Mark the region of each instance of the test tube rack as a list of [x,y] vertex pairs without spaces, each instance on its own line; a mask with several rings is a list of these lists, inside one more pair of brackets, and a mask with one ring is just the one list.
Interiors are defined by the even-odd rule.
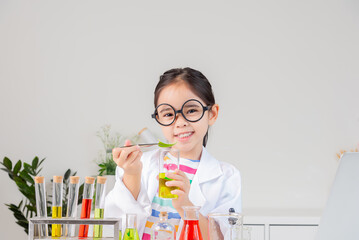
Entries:
[[[35,225],[46,224],[64,224],[62,225],[68,224],[81,225],[79,224],[90,225],[113,225],[114,227],[114,237],[112,238],[107,238],[105,237],[101,239],[109,239],[107,240],[113,239],[118,240],[119,238],[119,232],[121,224],[121,219],[116,218],[100,219],[91,219],[67,218],[63,218],[57,219],[46,217],[35,217],[29,219],[29,229],[28,240],[43,239],[52,239],[52,237],[51,236],[45,237],[40,237],[34,236],[35,232]],[[73,237],[73,238],[63,236],[65,237],[60,237],[55,239],[78,239],[78,237]],[[85,239],[92,239],[94,238],[89,237]]]

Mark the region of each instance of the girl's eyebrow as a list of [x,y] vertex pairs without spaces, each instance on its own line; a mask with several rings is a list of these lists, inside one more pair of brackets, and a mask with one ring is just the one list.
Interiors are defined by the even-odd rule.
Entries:
[[169,107],[162,109],[158,112],[161,113],[164,111],[167,111],[172,109]]
[[200,106],[196,104],[192,104],[190,105],[186,105],[186,107],[200,107]]

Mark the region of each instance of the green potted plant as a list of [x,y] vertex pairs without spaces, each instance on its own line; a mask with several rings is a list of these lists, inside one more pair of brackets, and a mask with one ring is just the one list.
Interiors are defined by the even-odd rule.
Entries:
[[[4,167],[0,168],[8,174],[10,179],[17,185],[18,189],[24,198],[17,204],[9,203],[11,204],[5,204],[9,210],[13,212],[17,224],[21,226],[28,235],[28,219],[36,216],[36,207],[35,186],[34,177],[40,175],[41,170],[42,170],[41,166],[45,160],[45,157],[41,160],[36,156],[31,162],[31,164],[18,160],[15,165],[8,157],[4,157],[3,161],[1,163]],[[64,182],[63,211],[62,215],[65,216],[67,207],[67,199],[69,187],[69,177],[76,175],[76,172],[72,173],[73,172],[69,169],[65,172],[63,180]],[[82,203],[83,184],[79,187],[79,195],[78,204]],[[48,216],[51,216],[51,202],[49,201],[46,203],[48,204],[47,209]],[[49,229],[50,234],[52,229]]]

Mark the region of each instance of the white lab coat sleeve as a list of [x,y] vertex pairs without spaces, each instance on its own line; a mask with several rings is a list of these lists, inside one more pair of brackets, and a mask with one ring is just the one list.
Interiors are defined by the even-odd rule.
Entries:
[[107,194],[105,204],[105,218],[120,218],[125,219],[124,217],[126,213],[132,213],[137,214],[138,229],[142,229],[145,223],[147,218],[151,213],[151,202],[148,195],[146,183],[145,179],[149,176],[144,170],[149,168],[145,166],[148,162],[145,156],[142,156],[141,160],[143,164],[143,170],[141,176],[141,185],[140,192],[136,201],[133,196],[124,184],[122,180],[124,172],[122,168],[118,167],[116,169],[116,182],[113,189]]

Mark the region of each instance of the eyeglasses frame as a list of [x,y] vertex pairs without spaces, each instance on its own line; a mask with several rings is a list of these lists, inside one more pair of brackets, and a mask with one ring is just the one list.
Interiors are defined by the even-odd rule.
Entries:
[[[183,103],[183,104],[180,110],[175,110],[174,107],[169,104],[165,103],[163,103],[159,105],[155,108],[155,110],[153,114],[151,114],[151,117],[155,119],[160,125],[165,126],[169,126],[173,124],[176,120],[177,118],[177,114],[181,113],[181,114],[186,121],[191,122],[196,122],[200,121],[203,117],[205,112],[206,111],[210,109],[210,106],[203,106],[203,105],[199,100],[195,99],[190,99]],[[188,101],[195,101],[199,103],[202,107],[203,110],[202,115],[199,119],[194,121],[192,120],[187,119],[183,113],[183,108]],[[173,120],[170,124],[166,124],[160,123],[156,117],[157,114],[158,116],[157,109],[162,105],[166,105],[170,106],[173,110],[175,115]]]

